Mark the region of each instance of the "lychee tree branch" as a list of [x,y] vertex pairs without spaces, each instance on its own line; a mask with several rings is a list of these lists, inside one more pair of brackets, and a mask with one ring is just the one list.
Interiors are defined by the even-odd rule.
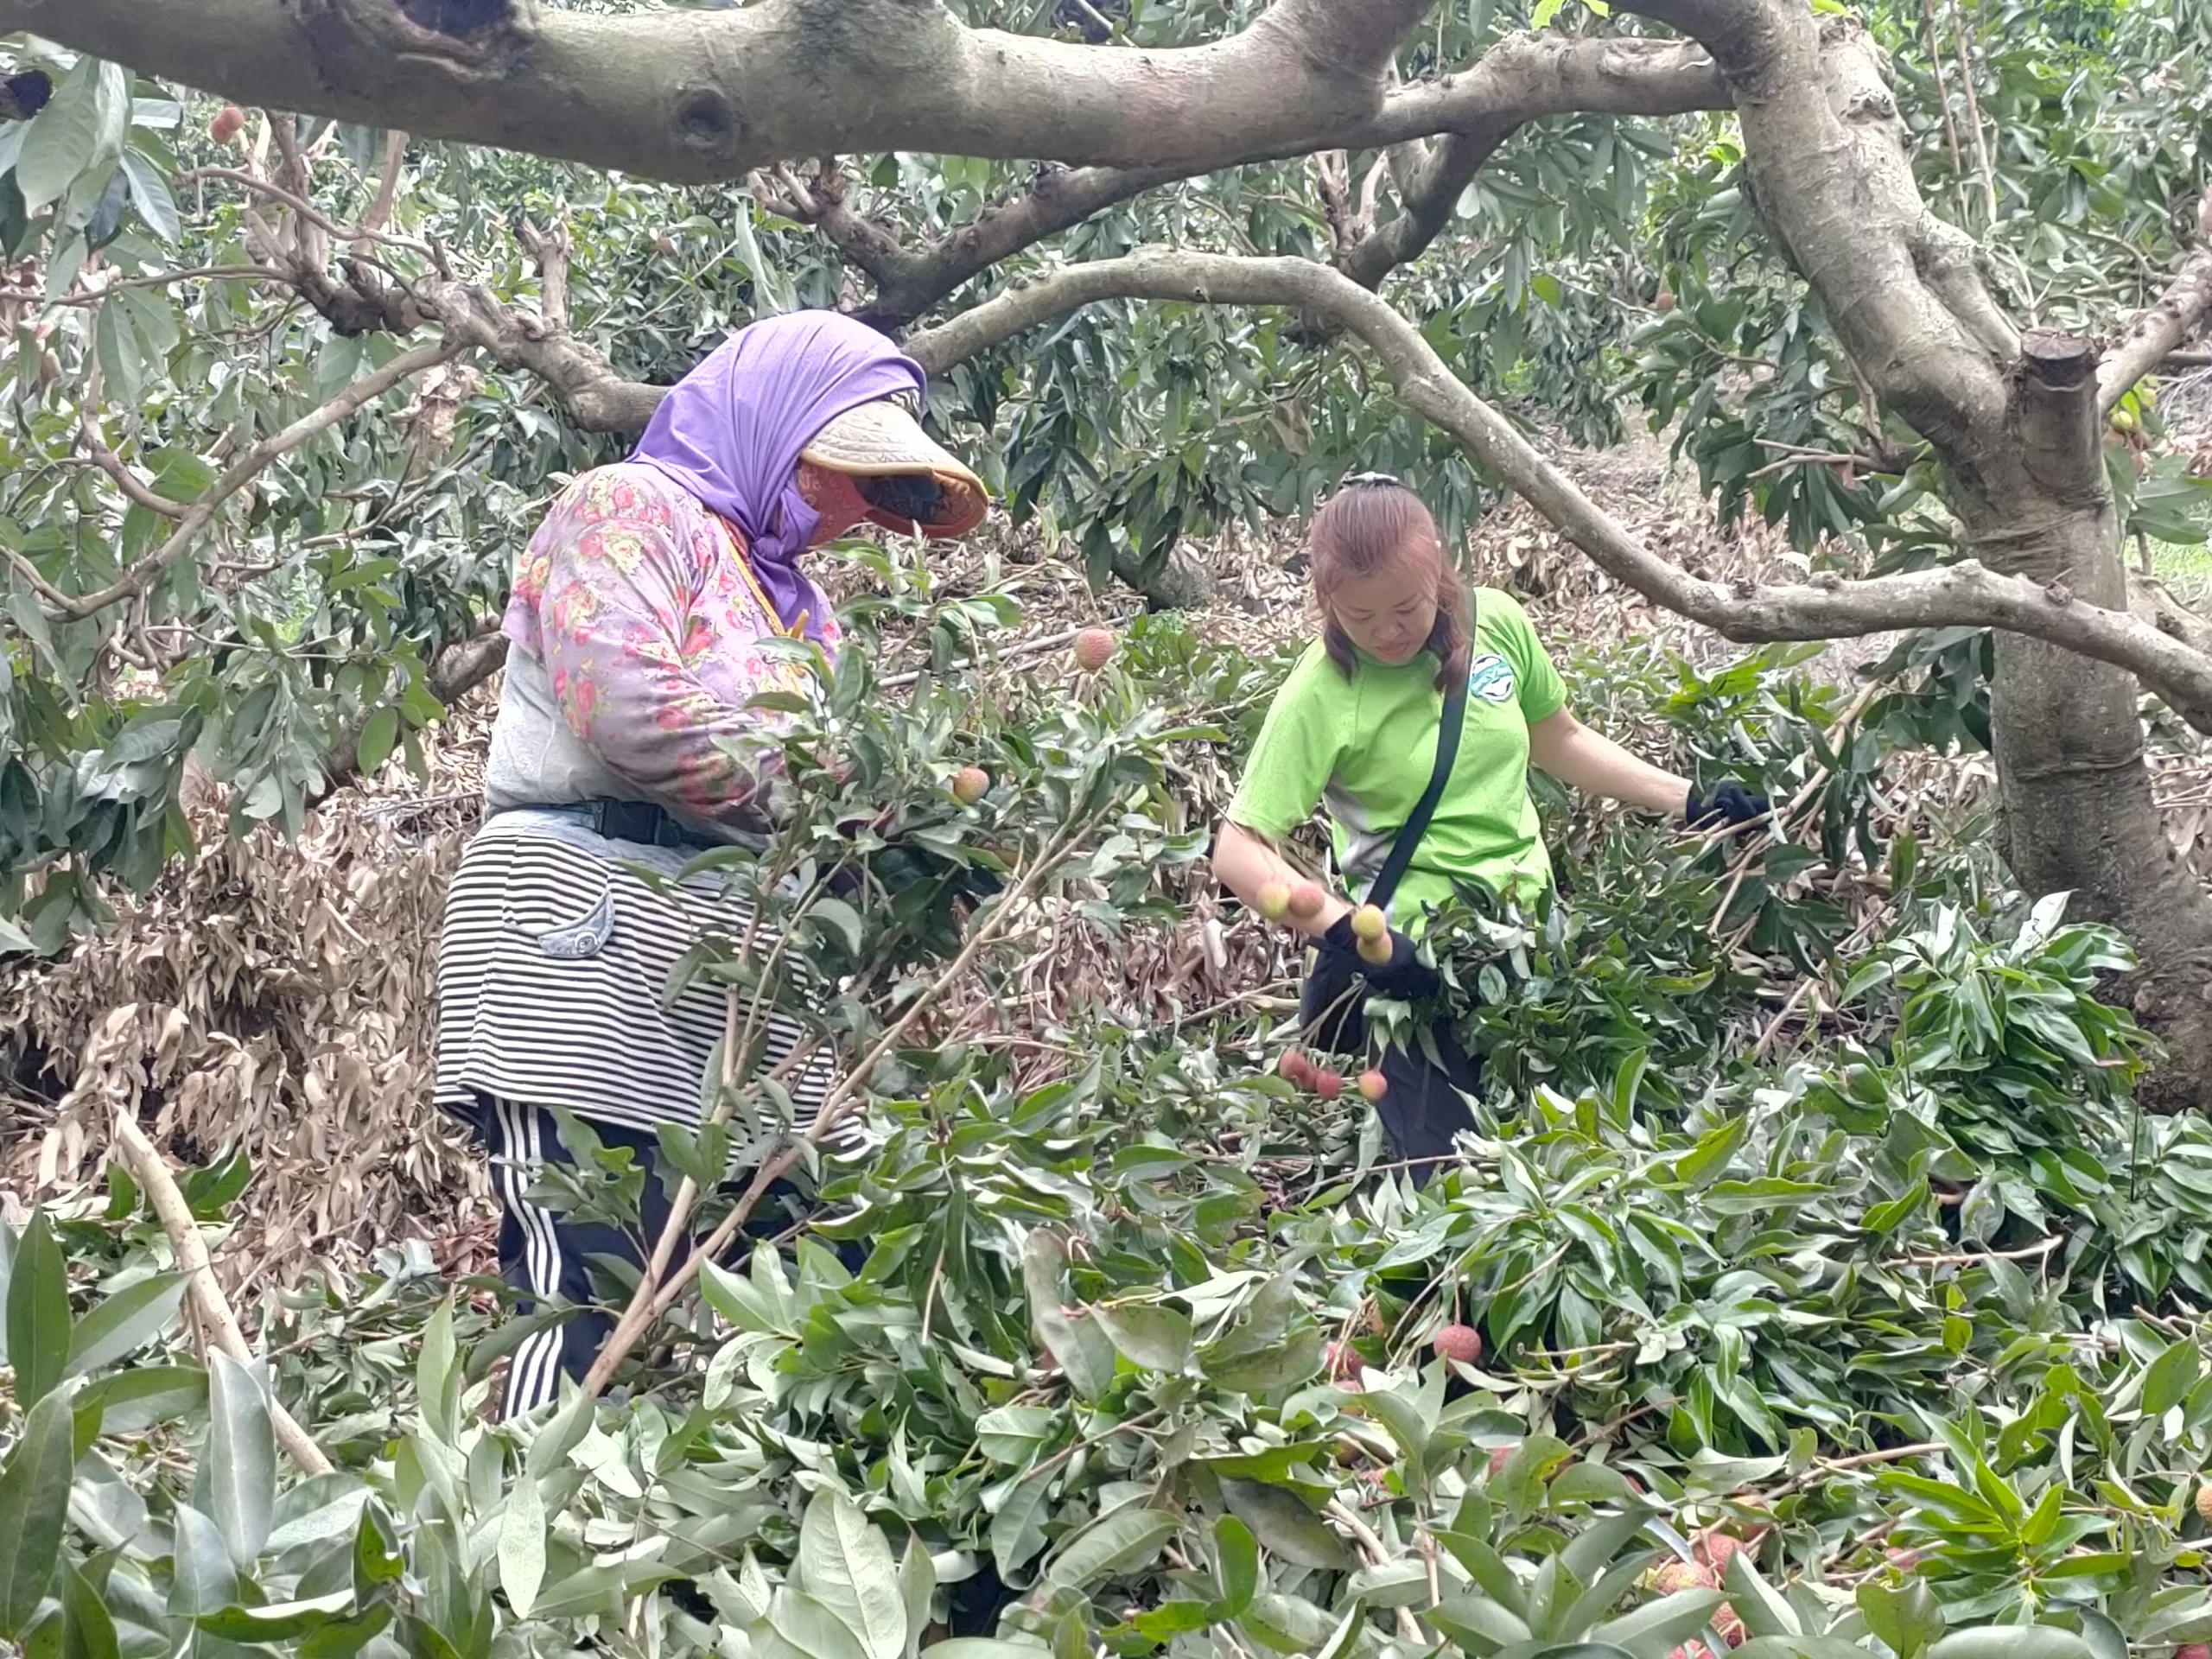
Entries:
[[255,445],[236,462],[187,511],[175,531],[159,548],[130,567],[110,585],[84,596],[59,594],[43,599],[45,611],[56,620],[80,620],[143,594],[191,550],[222,505],[275,461],[353,414],[416,374],[452,358],[462,348],[461,342],[448,339],[420,345],[356,382],[327,403]]
[[2212,658],[2134,616],[2076,600],[2060,588],[1995,572],[1970,559],[1939,569],[1860,580],[1765,585],[1707,582],[1653,553],[1534,449],[1516,427],[1457,378],[1414,326],[1385,302],[1336,270],[1299,257],[1255,258],[1177,251],[1144,253],[1072,266],[998,297],[910,340],[907,348],[936,367],[947,366],[1081,306],[1110,299],[1286,306],[1320,315],[1364,340],[1391,375],[1408,405],[1454,436],[1493,474],[1520,493],[1599,565],[1647,597],[1734,640],[1819,639],[1922,626],[1990,626],[2027,634],[2133,671],[2197,729],[2212,732]]
[[[178,1271],[187,1276],[187,1296],[200,1333],[202,1353],[216,1348],[243,1365],[253,1364],[254,1356],[219,1284],[196,1219],[160,1152],[126,1110],[118,1110],[112,1120],[111,1136],[117,1157],[145,1193],[168,1239]],[[310,1475],[330,1474],[335,1466],[308,1433],[272,1395],[266,1401],[276,1440],[301,1469]]]
[[2171,285],[2158,300],[2132,320],[2120,334],[2117,346],[2103,361],[2098,374],[2098,406],[2101,413],[2108,414],[2122,397],[2145,377],[2160,369],[2164,359],[2194,334],[2212,308],[2212,250],[2198,250],[2185,261]]

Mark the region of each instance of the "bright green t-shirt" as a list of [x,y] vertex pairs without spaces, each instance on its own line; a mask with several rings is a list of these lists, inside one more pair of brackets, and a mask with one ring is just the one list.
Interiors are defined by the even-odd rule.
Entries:
[[[1434,657],[1425,651],[1405,665],[1389,666],[1363,654],[1349,682],[1317,640],[1295,665],[1269,709],[1228,817],[1241,826],[1277,842],[1325,803],[1332,817],[1338,865],[1356,894],[1363,894],[1381,870],[1397,833],[1427,786],[1435,760],[1442,706]],[[1549,886],[1553,874],[1527,781],[1530,727],[1564,705],[1565,687],[1518,603],[1501,591],[1477,592],[1465,724],[1450,779],[1390,906],[1396,925],[1418,931],[1421,906],[1449,898],[1454,879],[1478,878],[1527,900]]]

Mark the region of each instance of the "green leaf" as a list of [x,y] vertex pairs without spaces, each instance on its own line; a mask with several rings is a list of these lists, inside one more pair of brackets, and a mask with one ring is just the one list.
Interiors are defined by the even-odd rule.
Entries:
[[2145,1377],[2142,1398],[2145,1413],[2152,1417],[2160,1416],[2185,1399],[2196,1381],[2200,1367],[2197,1346],[2194,1338],[2184,1338],[2175,1341],[2150,1365]]
[[546,1516],[537,1482],[525,1472],[514,1482],[507,1495],[499,1538],[499,1582],[518,1618],[527,1618],[543,1580],[546,1568]]
[[42,1210],[35,1211],[16,1243],[15,1261],[8,1287],[6,1314],[9,1358],[15,1370],[14,1389],[19,1404],[26,1408],[38,1402],[66,1376],[71,1345],[71,1327],[66,1262]]
[[2081,1636],[2053,1627],[1993,1626],[1959,1632],[1939,1640],[1928,1651],[1927,1659],[2095,1659],[2094,1650]]
[[1589,1633],[1594,1641],[1634,1650],[1669,1649],[1702,1630],[1726,1599],[1719,1592],[1696,1588],[1680,1592],[1645,1604],[1617,1618],[1600,1624]]
[[20,1435],[0,1469],[0,1638],[20,1641],[35,1615],[60,1560],[75,1458],[73,1415],[64,1395],[51,1392],[29,1409]]
[[381,770],[397,747],[400,733],[400,715],[396,707],[385,706],[374,711],[364,724],[357,747],[357,762],[363,777],[372,776]]
[[920,1641],[931,1622],[932,1604],[937,1581],[934,1560],[916,1534],[910,1533],[907,1546],[901,1558],[899,1567],[899,1586],[906,1613],[906,1636],[901,1651],[910,1659],[918,1652]]
[[1732,1606],[1751,1637],[1799,1635],[1802,1626],[1795,1609],[1764,1580],[1752,1563],[1750,1550],[1739,1548],[1732,1553],[1722,1579]]
[[175,1512],[172,1526],[173,1572],[168,1610],[173,1614],[187,1618],[212,1613],[234,1603],[238,1598],[238,1574],[220,1531],[213,1520],[195,1508],[181,1505]]
[[1522,1618],[1493,1599],[1465,1592],[1447,1596],[1442,1604],[1428,1614],[1429,1619],[1456,1637],[1466,1649],[1487,1653],[1511,1644],[1529,1642],[1531,1638],[1530,1628]]
[[1025,1476],[1007,1488],[992,1520],[988,1541],[1001,1575],[1016,1573],[1047,1543],[1039,1516],[1048,1497],[1054,1475],[1049,1471]]
[[1234,1515],[1219,1517],[1215,1527],[1215,1570],[1223,1618],[1237,1618],[1251,1604],[1262,1580],[1257,1542],[1250,1529]]
[[91,1382],[75,1395],[74,1407],[80,1414],[97,1412],[101,1433],[132,1435],[155,1424],[188,1416],[205,1408],[207,1394],[207,1374],[188,1366],[134,1367]]
[[853,1634],[869,1659],[899,1659],[906,1646],[906,1617],[905,1599],[888,1539],[844,1494],[824,1488],[811,1497],[802,1522],[798,1562],[808,1592]]
[[143,220],[164,243],[173,245],[181,238],[181,226],[178,207],[168,181],[152,161],[137,149],[126,149],[120,160],[132,202]]
[[1040,1451],[1058,1439],[1066,1421],[1066,1413],[1043,1407],[1010,1406],[995,1408],[976,1420],[977,1446],[985,1457],[1000,1463],[1021,1467],[1028,1465]]
[[1023,1245],[1023,1271],[1032,1322],[1035,1331],[1079,1395],[1087,1400],[1096,1400],[1113,1382],[1112,1346],[1094,1320],[1071,1319],[1063,1302],[1066,1249],[1059,1238],[1044,1227],[1030,1230]]
[[1132,1506],[1115,1511],[1074,1535],[1049,1565],[1045,1577],[1047,1583],[1079,1589],[1099,1579],[1149,1566],[1165,1542],[1180,1529],[1180,1516],[1142,1506]]
[[121,67],[87,55],[81,57],[25,131],[15,175],[29,211],[34,213],[62,197],[80,176],[111,168],[121,154],[130,114],[127,78]]
[[[864,1659],[864,1652],[855,1633],[818,1601],[804,1592],[786,1586],[776,1592],[768,1614],[769,1630],[792,1652],[807,1659]],[[770,1659],[775,1659],[778,1649],[769,1647]]]
[[188,1275],[172,1272],[142,1280],[99,1303],[78,1322],[72,1334],[65,1375],[79,1376],[132,1354],[168,1326],[186,1292]]
[[62,1597],[65,1621],[64,1659],[121,1659],[116,1625],[99,1592],[73,1562],[64,1567]]
[[1908,1659],[1943,1634],[1945,1618],[1929,1586],[1916,1577],[1896,1589],[1870,1583],[1858,1586],[1855,1602],[1870,1630],[1904,1659]]
[[210,1428],[203,1472],[208,1480],[213,1516],[235,1565],[245,1569],[257,1559],[270,1533],[276,1485],[276,1450],[272,1423],[260,1384],[252,1371],[219,1350],[210,1355]]
[[1116,1350],[1140,1368],[1173,1374],[1180,1373],[1189,1362],[1193,1329],[1188,1315],[1165,1305],[1134,1303],[1121,1306],[1095,1306],[1090,1312]]
[[196,1623],[202,1630],[229,1642],[251,1644],[295,1641],[353,1611],[353,1592],[348,1588],[315,1598],[251,1606],[231,1606],[201,1617]]
[[1262,1546],[1288,1561],[1320,1570],[1349,1571],[1356,1565],[1348,1546],[1294,1491],[1271,1484],[1224,1478],[1220,1481],[1224,1497],[1232,1514],[1249,1528]]

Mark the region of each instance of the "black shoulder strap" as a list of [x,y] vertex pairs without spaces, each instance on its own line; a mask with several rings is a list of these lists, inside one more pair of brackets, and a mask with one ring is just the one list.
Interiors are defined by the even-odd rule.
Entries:
[[1386,907],[1410,863],[1452,774],[1461,738],[1469,687],[1464,674],[1445,697],[1440,719],[1434,766],[1427,788],[1396,836],[1385,864],[1366,894],[1366,902]]

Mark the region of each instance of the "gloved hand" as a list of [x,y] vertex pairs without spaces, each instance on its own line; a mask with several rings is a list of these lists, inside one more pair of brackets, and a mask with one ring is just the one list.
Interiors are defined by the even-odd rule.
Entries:
[[1339,918],[1322,937],[1319,950],[1342,966],[1364,976],[1370,987],[1381,995],[1409,1001],[1434,994],[1441,983],[1436,969],[1419,961],[1412,941],[1395,928],[1386,935],[1392,951],[1388,963],[1371,963],[1359,955],[1349,914]]
[[1766,797],[1751,794],[1733,781],[1719,785],[1707,797],[1693,789],[1688,797],[1682,818],[1686,826],[1694,829],[1744,825],[1770,812],[1770,803]]

